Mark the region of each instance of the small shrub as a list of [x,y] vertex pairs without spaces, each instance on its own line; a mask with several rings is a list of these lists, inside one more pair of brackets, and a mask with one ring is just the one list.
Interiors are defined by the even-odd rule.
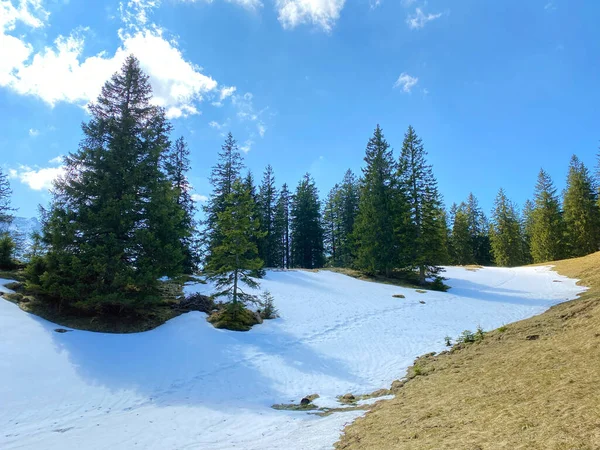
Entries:
[[401,294],[396,294],[392,295],[393,298],[397,298],[404,299],[405,297],[405,295]]
[[246,308],[244,306],[241,302],[231,302],[224,305],[222,309],[210,315],[207,320],[215,326],[215,328],[226,329],[234,331],[246,331],[250,330],[252,326],[258,323],[257,319],[254,313]]
[[172,306],[174,309],[187,312],[190,311],[198,311],[210,314],[217,308],[214,301],[211,297],[197,293],[192,294],[188,295],[177,304]]
[[414,367],[413,365],[412,371],[414,376],[419,376],[423,374],[423,370],[420,365],[415,365]]
[[429,288],[432,290],[438,291],[445,292],[451,288],[443,283],[444,279],[445,278],[441,277],[438,276],[430,283]]
[[508,328],[506,328],[508,327],[504,325],[502,326],[497,329],[498,331],[498,332],[502,333],[506,332]]
[[15,266],[14,255],[16,245],[13,239],[6,232],[0,236],[0,269],[11,269]]
[[450,336],[447,336],[443,339],[445,339],[445,345],[449,347],[452,345],[451,339],[452,340]]
[[266,291],[262,294],[260,303],[261,307],[261,310],[259,310],[260,316],[264,319],[268,320],[269,319],[274,319],[278,317],[278,311],[274,304],[274,299],[272,295],[271,295],[269,291]]
[[464,330],[461,334],[457,339],[458,344],[459,343],[471,343],[475,342],[475,335],[472,331],[468,330]]
[[474,337],[475,341],[479,341],[483,340],[485,332],[484,331],[480,325],[479,325],[474,335]]

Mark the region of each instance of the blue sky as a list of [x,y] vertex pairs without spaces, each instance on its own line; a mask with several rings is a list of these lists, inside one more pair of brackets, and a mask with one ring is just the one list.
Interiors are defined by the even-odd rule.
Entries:
[[575,153],[591,168],[595,167],[599,141],[600,81],[600,2],[555,0],[451,1],[433,0],[117,0],[0,0],[0,166],[10,174],[18,215],[31,216],[50,199],[47,187],[60,170],[60,156],[77,149],[81,122],[87,120],[85,105],[96,97],[103,82],[119,67],[127,54],[134,52],[151,78],[157,102],[166,108],[175,128],[173,139],[183,134],[192,150],[192,181],[199,202],[210,193],[208,176],[226,132],[231,130],[245,152],[246,163],[259,181],[265,164],[273,164],[278,184],[286,182],[294,187],[307,170],[315,177],[323,198],[348,167],[360,173],[365,145],[378,122],[397,155],[406,129],[411,123],[423,140],[447,205],[461,201],[473,190],[487,213],[500,186],[519,204],[531,197],[538,170],[543,166],[562,190],[571,153]]

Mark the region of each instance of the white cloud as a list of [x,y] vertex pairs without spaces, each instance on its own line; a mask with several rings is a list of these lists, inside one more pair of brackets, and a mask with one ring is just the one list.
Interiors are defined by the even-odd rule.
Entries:
[[64,174],[65,170],[63,166],[56,167],[36,168],[32,168],[28,166],[21,166],[17,169],[9,169],[9,178],[17,179],[22,183],[28,185],[31,189],[39,191],[52,188],[53,181]]
[[331,30],[337,20],[339,19],[340,13],[344,6],[346,0],[276,0],[275,3],[278,14],[278,19],[284,28],[291,29],[301,24],[313,24],[327,32]]
[[251,149],[254,143],[255,142],[250,139],[249,139],[245,141],[244,144],[239,146],[239,149],[245,153],[248,153]]
[[[20,38],[4,33],[0,34],[0,86],[5,86],[20,94],[35,96],[52,106],[60,102],[84,105],[96,99],[105,81],[120,68],[126,57],[132,53],[139,59],[142,69],[149,75],[154,93],[154,103],[165,108],[169,118],[183,117],[200,113],[196,105],[217,90],[217,81],[203,73],[201,68],[185,59],[175,40],[166,38],[157,26],[143,27],[147,20],[147,12],[158,5],[159,0],[130,0],[122,9],[123,20],[129,27],[130,31],[120,30],[121,44],[111,56],[106,51],[87,58],[82,57],[86,29],[77,30],[67,37],[59,36],[51,46],[47,46],[35,53],[31,44]],[[42,27],[49,14],[40,9],[39,0],[23,0],[19,9],[14,8],[10,3],[0,0],[0,31],[12,30],[18,20],[34,28]],[[224,99],[235,91],[233,87],[223,87],[217,94]]]
[[221,101],[229,97],[235,92],[237,88],[235,86],[232,86],[228,87],[224,87],[220,89],[219,101],[220,100]]
[[425,14],[422,9],[417,7],[413,16],[409,15],[406,20],[406,22],[410,29],[421,29],[429,22],[439,18],[442,16],[442,13],[432,14],[433,13]]
[[48,162],[52,164],[62,164],[62,163],[64,159],[63,155],[60,155],[56,157],[49,160]]
[[32,128],[29,129],[29,134],[31,137],[35,137],[39,135],[39,130]]
[[261,138],[264,137],[265,133],[266,133],[266,129],[265,125],[261,122],[260,121],[257,125],[258,132]]
[[403,92],[410,93],[413,87],[418,83],[418,77],[413,77],[408,74],[403,72],[398,78],[394,84],[393,88],[401,87]]
[[212,128],[218,129],[218,130],[222,128],[222,125],[215,121],[210,121],[208,125]]
[[206,195],[198,194],[195,193],[191,195],[192,200],[196,202],[203,203],[208,201],[208,197]]

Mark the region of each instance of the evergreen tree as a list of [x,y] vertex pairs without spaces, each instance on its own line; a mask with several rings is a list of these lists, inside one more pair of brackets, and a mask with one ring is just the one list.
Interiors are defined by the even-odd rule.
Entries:
[[469,231],[473,256],[473,263],[481,265],[489,265],[491,262],[491,249],[489,239],[489,225],[485,214],[479,206],[477,198],[470,192],[465,207],[469,225]]
[[566,243],[569,257],[583,256],[597,251],[600,241],[600,212],[597,201],[598,197],[596,188],[588,170],[585,166],[574,154],[571,159],[567,181],[567,186],[564,192],[563,202],[564,216],[566,231]]
[[[258,283],[252,278],[253,274],[261,270],[263,263],[259,257],[256,242],[256,237],[262,237],[265,233],[260,231],[259,221],[251,219],[255,208],[255,200],[252,196],[246,180],[237,180],[233,181],[230,191],[225,198],[225,209],[217,213],[216,219],[221,235],[220,243],[213,247],[212,255],[205,268],[208,278],[215,282],[218,292],[214,295],[217,297],[226,296],[233,305],[239,303],[257,302],[258,298],[253,294],[243,291],[242,284],[252,288],[258,287]],[[239,311],[235,307],[234,312]]]
[[416,134],[413,128],[409,126],[404,139],[399,165],[399,176],[400,188],[407,198],[409,212],[406,235],[408,237],[407,246],[410,250],[410,266],[418,269],[420,283],[424,284],[427,277],[438,274],[442,270],[438,265],[443,262],[445,255],[444,236],[446,232],[446,224],[442,221],[443,215],[443,207],[432,168],[426,161],[426,153],[421,140]]
[[345,174],[342,182],[340,186],[339,197],[339,230],[337,250],[338,259],[337,264],[343,267],[350,267],[353,263],[355,256],[355,245],[353,237],[354,226],[358,214],[359,206],[359,183],[356,177],[352,171],[348,169]]
[[266,267],[275,267],[279,265],[277,250],[277,246],[279,237],[275,231],[275,220],[277,196],[274,174],[271,165],[268,165],[265,170],[258,194],[258,207],[260,222],[263,230],[266,234],[264,239],[260,242],[259,253],[264,262]]
[[354,224],[353,238],[356,243],[356,266],[370,274],[384,274],[389,277],[393,269],[397,266],[399,259],[399,247],[396,233],[397,219],[395,212],[397,207],[398,199],[395,181],[396,166],[393,159],[392,151],[384,136],[381,128],[377,125],[372,137],[368,141],[364,160],[367,166],[362,169],[363,175],[361,181],[357,215]]
[[233,183],[240,178],[244,163],[236,142],[231,133],[228,134],[218,156],[218,162],[212,169],[210,178],[210,182],[213,188],[210,198],[204,208],[206,218],[204,222],[204,245],[206,249],[205,265],[209,262],[214,248],[220,244],[221,236],[217,218],[219,212],[224,212],[227,206],[227,200],[228,196],[232,191]]
[[523,242],[523,264],[529,264],[533,263],[533,259],[531,253],[531,240],[533,225],[533,215],[534,205],[532,201],[528,199],[525,203],[523,209],[522,215],[521,226]]
[[532,218],[531,241],[531,251],[534,263],[537,263],[558,260],[565,256],[564,247],[564,236],[565,228],[559,201],[556,194],[556,190],[549,175],[542,169],[539,173],[535,191],[534,208]]
[[503,189],[500,189],[495,200],[490,229],[490,240],[495,263],[500,266],[505,266],[510,267],[522,264],[523,260],[521,228],[518,214],[514,204],[507,197]]
[[158,299],[158,279],[163,276],[174,276],[181,273],[184,257],[181,244],[182,236],[180,226],[185,212],[177,202],[178,193],[160,166],[170,148],[169,135],[172,125],[166,120],[164,110],[151,104],[151,87],[134,56],[129,56],[121,69],[105,84],[97,101],[89,106],[91,120],[82,126],[84,137],[79,149],[65,158],[65,175],[54,183],[52,206],[44,223],[43,233],[48,249],[44,264],[37,264],[38,270],[31,273],[30,284],[36,284],[47,296],[61,300],[61,304],[72,303],[82,307],[120,312],[130,306],[139,306]]
[[291,250],[290,227],[291,196],[287,184],[284,183],[277,201],[274,224],[274,241],[276,241],[276,248],[275,253],[277,262],[276,267],[287,268],[289,269],[291,265]]
[[325,253],[329,256],[329,264],[333,266],[339,266],[339,254],[340,222],[340,212],[341,208],[340,201],[340,187],[337,183],[330,191],[325,202],[323,210],[324,236]]
[[469,226],[469,216],[465,202],[459,205],[453,204],[451,208],[451,214],[453,218],[450,242],[450,251],[452,263],[458,265],[465,265],[474,263],[474,256],[472,243],[472,238]]
[[187,177],[190,167],[189,157],[190,153],[187,145],[183,137],[180,137],[167,155],[164,164],[166,173],[169,178],[176,193],[176,203],[183,211],[178,233],[181,237],[181,244],[184,257],[183,267],[185,273],[190,274],[194,272],[198,267],[199,262],[198,247],[198,238],[196,228],[196,222],[194,218],[196,212],[196,208],[190,193],[192,188]]
[[0,227],[8,225],[12,221],[13,215],[12,217],[13,208],[11,208],[11,198],[12,192],[8,178],[8,176],[0,169]]
[[324,265],[323,231],[322,227],[320,205],[317,189],[311,176],[307,173],[299,183],[292,201],[291,212],[291,234],[292,240],[291,244],[292,258],[293,267],[310,268],[318,268]]

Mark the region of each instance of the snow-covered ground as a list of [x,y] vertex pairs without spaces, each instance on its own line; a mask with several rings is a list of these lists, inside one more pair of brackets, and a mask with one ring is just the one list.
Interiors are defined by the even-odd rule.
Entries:
[[[0,301],[0,449],[82,450],[87,449],[330,449],[345,424],[355,419],[361,412],[339,412],[324,418],[300,412],[276,411],[269,407],[275,403],[298,402],[302,396],[319,393],[318,405],[336,406],[335,396],[346,393],[365,393],[389,386],[394,379],[401,378],[415,357],[427,352],[444,350],[444,336],[456,336],[465,329],[490,329],[540,313],[555,303],[574,298],[583,288],[545,267],[510,269],[490,268],[474,271],[450,267],[445,275],[452,288],[448,293],[418,293],[410,289],[361,281],[332,272],[269,271],[261,286],[273,293],[282,318],[266,322],[245,333],[216,330],[206,322],[204,313],[186,313],[147,333],[121,335],[74,331],[61,334],[53,331],[58,326],[26,313],[8,301]],[[207,289],[204,285],[188,286],[188,291]],[[405,299],[392,298],[392,294],[405,294]]]

